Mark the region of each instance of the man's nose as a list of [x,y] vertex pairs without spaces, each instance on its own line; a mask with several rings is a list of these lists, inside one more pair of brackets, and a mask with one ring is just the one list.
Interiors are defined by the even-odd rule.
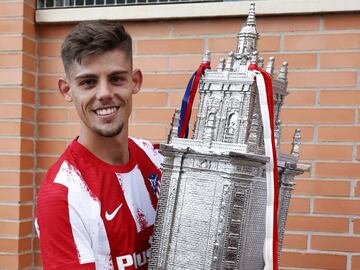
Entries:
[[107,100],[112,99],[112,97],[113,93],[110,84],[109,86],[107,82],[100,82],[98,86],[97,95],[97,99],[100,100]]

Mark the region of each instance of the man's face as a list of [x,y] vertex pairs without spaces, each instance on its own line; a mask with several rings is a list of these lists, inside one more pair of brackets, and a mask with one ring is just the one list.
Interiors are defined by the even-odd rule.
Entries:
[[66,100],[74,102],[78,114],[82,122],[86,132],[94,133],[101,136],[108,137],[113,137],[119,134],[123,131],[127,133],[128,127],[128,121],[132,108],[132,94],[137,93],[141,87],[142,77],[140,70],[136,70],[132,71],[131,62],[119,48],[111,51],[100,54],[87,56],[82,60],[81,64],[74,62],[71,67],[66,81],[60,79],[59,84],[59,88]]

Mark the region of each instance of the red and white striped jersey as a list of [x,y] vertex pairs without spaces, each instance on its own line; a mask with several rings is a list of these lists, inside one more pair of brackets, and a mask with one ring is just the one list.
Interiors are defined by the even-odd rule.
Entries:
[[44,269],[118,269],[122,270],[147,269],[151,236],[153,231],[161,176],[160,165],[163,157],[146,141],[129,138],[130,161],[121,167],[108,164],[99,159],[78,142],[74,140],[59,159],[49,170],[38,194],[35,223],[40,239],[41,250]]

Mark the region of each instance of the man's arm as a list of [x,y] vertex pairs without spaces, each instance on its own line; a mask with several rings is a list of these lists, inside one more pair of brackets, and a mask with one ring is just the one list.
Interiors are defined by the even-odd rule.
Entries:
[[[76,215],[76,211],[72,211],[71,218],[69,209],[73,207],[68,201],[68,188],[62,185],[55,183],[50,183],[42,186],[39,192],[37,200],[36,219],[36,225],[40,239],[41,251],[44,269],[95,270],[95,261],[91,245],[90,237],[80,216]],[[74,235],[76,235],[76,242],[74,236]]]

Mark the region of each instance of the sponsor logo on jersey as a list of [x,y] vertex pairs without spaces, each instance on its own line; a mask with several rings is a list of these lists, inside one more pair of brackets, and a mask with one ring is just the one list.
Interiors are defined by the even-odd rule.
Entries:
[[137,253],[129,254],[117,257],[116,258],[117,263],[119,270],[125,270],[133,268],[137,269],[147,264],[150,256],[150,248],[140,253]]

